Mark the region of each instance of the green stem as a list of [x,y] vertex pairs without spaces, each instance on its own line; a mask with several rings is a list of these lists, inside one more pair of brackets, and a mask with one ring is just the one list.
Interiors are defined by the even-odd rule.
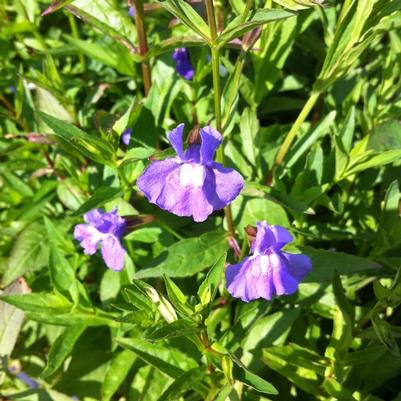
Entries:
[[[216,129],[223,135],[222,129],[221,106],[221,89],[219,69],[219,48],[214,45],[217,37],[217,31],[216,20],[214,10],[213,0],[205,0],[207,15],[211,36],[211,46],[212,68],[214,95],[214,102],[216,125]],[[235,229],[232,216],[231,208],[228,204],[224,209],[229,234],[231,237],[235,237]],[[217,151],[217,161],[224,164],[224,141]]]
[[275,161],[275,167],[279,166],[282,162],[297,134],[301,126],[304,122],[308,116],[312,109],[316,103],[321,93],[312,93],[308,100],[301,111],[291,129],[287,135],[278,152]]
[[247,2],[243,13],[241,17],[241,23],[244,23],[246,20],[251,9],[253,5],[253,0],[247,0]]
[[[140,55],[143,57],[145,57],[148,51],[147,39],[145,30],[144,19],[144,7],[143,0],[133,0],[134,5],[135,9],[135,23],[137,31],[139,45]],[[141,65],[144,85],[144,91],[146,97],[149,92],[151,85],[151,71],[150,66],[148,61],[143,60]]]

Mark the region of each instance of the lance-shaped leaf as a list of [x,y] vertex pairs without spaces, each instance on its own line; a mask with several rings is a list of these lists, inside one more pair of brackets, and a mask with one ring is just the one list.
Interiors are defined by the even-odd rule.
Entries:
[[70,148],[74,149],[83,155],[97,162],[109,165],[114,166],[114,154],[113,150],[109,144],[101,139],[88,134],[75,126],[67,123],[44,113],[39,113],[44,122],[54,131],[54,135],[60,140],[60,142]]
[[52,13],[62,8],[70,3],[74,1],[75,0],[62,0],[58,1],[53,1],[51,5],[41,14],[42,17]]
[[[0,355],[5,356],[10,355],[15,345],[24,317],[24,313],[15,307],[4,302],[0,301]],[[4,290],[3,295],[14,295],[28,293],[30,290],[24,279],[20,278]]]
[[210,31],[208,26],[202,18],[194,9],[194,8],[183,0],[168,0],[161,2],[162,6],[175,16],[184,24],[190,29],[197,34],[202,37],[205,41],[210,42]]
[[242,22],[242,16],[238,16],[231,22],[227,26],[224,30],[218,37],[216,41],[216,44],[221,47],[232,40],[241,36],[247,32],[269,22],[288,18],[293,16],[297,14],[285,10],[277,9],[258,9],[249,15],[250,16],[246,22]]
[[219,231],[215,231],[204,234],[197,238],[191,238],[182,240],[169,247],[144,269],[139,271],[135,274],[135,278],[158,277],[164,275],[171,277],[181,277],[190,276],[212,265],[219,256],[227,250],[228,246],[226,233]]
[[43,377],[47,377],[51,375],[62,365],[65,360],[71,353],[73,349],[76,342],[79,338],[85,329],[87,325],[79,325],[75,326],[66,328],[64,332],[59,336],[50,349],[47,364],[44,370],[41,375]]

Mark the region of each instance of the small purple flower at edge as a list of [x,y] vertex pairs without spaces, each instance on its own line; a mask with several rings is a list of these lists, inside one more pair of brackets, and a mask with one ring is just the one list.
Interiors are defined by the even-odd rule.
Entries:
[[261,298],[269,300],[276,295],[292,294],[296,292],[300,281],[312,270],[312,264],[310,258],[302,254],[290,254],[281,250],[285,245],[293,240],[292,236],[285,228],[278,226],[270,226],[264,221],[257,223],[257,232],[255,241],[252,244],[251,249],[253,254],[237,264],[228,266],[226,273],[226,282],[228,291],[233,297],[238,298],[245,302]]
[[74,233],[74,238],[79,241],[86,254],[92,255],[96,253],[99,244],[101,244],[101,253],[107,267],[115,271],[121,270],[124,266],[124,261],[125,251],[121,244],[121,238],[124,234],[126,229],[126,220],[119,216],[116,209],[109,213],[99,209],[94,209],[84,215],[84,219],[87,224],[79,224],[75,226]]
[[187,49],[185,48],[179,48],[174,51],[172,58],[176,61],[176,71],[183,77],[187,80],[191,80],[193,77],[195,72],[193,67],[190,61],[189,53]]
[[135,8],[134,6],[130,6],[129,9],[129,13],[130,17],[134,18],[135,16]]
[[121,141],[127,146],[129,145],[131,138],[132,133],[132,129],[131,128],[127,128],[126,131],[125,129],[121,135]]
[[213,211],[221,209],[230,203],[238,196],[244,185],[244,181],[241,175],[233,169],[224,167],[213,160],[215,152],[222,140],[221,134],[210,126],[200,129],[199,135],[201,140],[200,144],[195,143],[188,146],[187,150],[183,153],[183,136],[184,124],[179,124],[168,136],[169,140],[177,154],[177,157],[152,162],[137,180],[138,188],[143,192],[150,202],[156,204],[161,208],[179,216],[192,216],[196,222],[204,221]]

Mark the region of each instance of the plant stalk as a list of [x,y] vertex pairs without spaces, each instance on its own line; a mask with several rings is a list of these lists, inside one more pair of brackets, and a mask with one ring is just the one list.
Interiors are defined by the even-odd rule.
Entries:
[[251,9],[253,5],[253,0],[247,0],[245,8],[243,13],[241,17],[241,23],[244,23],[246,20]]
[[308,100],[301,111],[291,129],[287,135],[278,152],[275,160],[274,167],[280,166],[296,136],[301,126],[304,122],[315,105],[321,93],[312,93]]
[[[214,95],[214,103],[216,124],[216,128],[223,136],[222,127],[221,104],[221,87],[219,69],[219,49],[215,45],[215,41],[217,37],[217,31],[216,20],[214,10],[213,0],[205,0],[208,22],[210,28],[211,38],[211,51],[212,71]],[[231,237],[235,238],[235,231],[230,204],[224,208],[224,211],[227,223],[228,232]],[[224,164],[224,141],[217,151],[217,161]]]
[[[140,56],[145,57],[148,51],[148,47],[146,34],[144,20],[144,5],[143,0],[132,0],[135,8],[135,23],[137,31],[139,46]],[[149,92],[151,85],[151,72],[150,65],[148,61],[143,60],[141,65],[144,85],[144,91],[146,97]]]

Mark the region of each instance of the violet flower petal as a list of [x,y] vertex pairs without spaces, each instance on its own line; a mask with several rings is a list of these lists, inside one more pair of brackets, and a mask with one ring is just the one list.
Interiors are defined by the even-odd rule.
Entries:
[[184,159],[183,148],[183,141],[184,123],[180,124],[168,134],[168,138],[171,144],[179,158],[182,160]]
[[200,130],[201,141],[200,150],[200,160],[201,164],[206,165],[212,165],[213,161],[216,150],[222,141],[222,137],[220,133],[216,130],[210,126],[206,126]]
[[220,203],[216,206],[216,210],[220,209],[224,207],[228,204],[232,202],[239,194],[244,186],[244,180],[242,176],[236,170],[229,168],[225,168],[219,163],[213,162],[213,170],[215,178],[215,186],[217,197]]
[[101,253],[103,258],[106,264],[106,266],[115,271],[120,271],[124,266],[124,261],[125,251],[118,239],[114,236],[108,235],[102,240],[102,244]]
[[169,159],[153,161],[144,171],[141,175],[137,180],[137,185],[141,192],[145,193],[144,194],[151,203],[156,203],[157,200],[163,188],[166,184],[167,177],[174,169],[178,169],[180,165],[180,160],[177,158],[169,158]]
[[102,236],[97,229],[90,225],[86,224],[77,224],[74,229],[74,238],[79,241],[81,246],[84,250],[85,254],[92,255],[96,253],[97,247],[101,240],[102,240]]
[[204,166],[198,164],[184,163],[178,169],[174,169],[168,176],[161,192],[155,203],[161,208],[179,216],[192,216],[195,222],[200,222],[206,220],[208,216],[212,213],[214,209],[209,199],[213,196],[215,186],[210,178],[211,172]]
[[285,245],[293,240],[293,238],[289,232],[284,227],[276,226],[271,226],[264,222],[257,222],[257,233],[256,238],[252,245],[252,251],[256,253],[262,254],[266,252],[270,249],[275,249],[273,250],[277,252]]
[[281,251],[281,255],[286,261],[288,270],[293,277],[299,282],[303,280],[306,275],[312,270],[312,264],[311,260],[307,255],[299,254],[291,254]]
[[132,129],[131,128],[127,128],[121,135],[121,141],[127,146],[129,145],[131,138],[132,133]]

